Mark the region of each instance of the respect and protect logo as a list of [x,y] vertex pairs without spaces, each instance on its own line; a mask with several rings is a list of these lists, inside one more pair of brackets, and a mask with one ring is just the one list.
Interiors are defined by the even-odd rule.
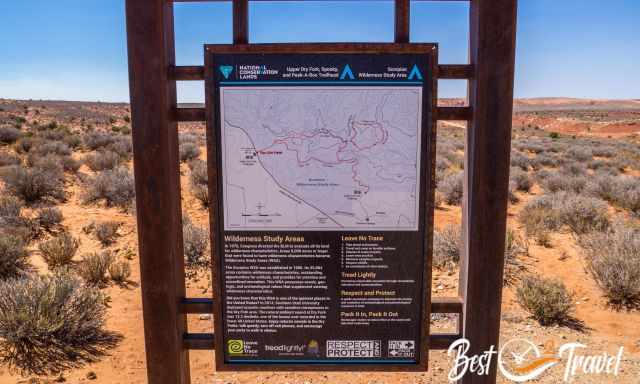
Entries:
[[366,358],[381,357],[381,340],[327,340],[326,345],[326,356],[329,358]]
[[498,350],[493,346],[482,354],[478,355],[469,355],[470,343],[468,339],[458,339],[448,348],[448,355],[454,357],[453,365],[447,378],[452,382],[459,380],[466,374],[487,375],[496,356],[498,370],[503,376],[511,381],[521,383],[536,379],[541,376],[549,369],[557,365],[565,364],[563,382],[572,382],[578,374],[618,376],[624,348],[620,346],[616,354],[608,354],[607,352],[589,353],[587,345],[579,343],[565,343],[556,349],[552,342],[545,343],[544,349],[540,350],[536,344],[526,339],[514,339],[507,342]]

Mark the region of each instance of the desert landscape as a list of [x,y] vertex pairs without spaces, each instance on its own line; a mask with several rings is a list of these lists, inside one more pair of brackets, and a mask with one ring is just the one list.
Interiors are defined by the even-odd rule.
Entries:
[[[136,227],[130,113],[128,104],[0,99],[0,383],[146,383],[146,374]],[[501,341],[524,337],[546,348],[573,341],[587,345],[590,354],[615,353],[622,345],[624,352],[619,376],[579,375],[580,383],[637,383],[640,376],[640,237],[640,100],[593,100],[556,98],[514,100],[510,193],[505,258],[505,286],[502,303]],[[440,122],[438,126],[433,291],[434,296],[457,295],[465,128],[465,122]],[[211,297],[205,133],[203,124],[186,123],[179,126],[184,243],[188,293],[192,297]],[[428,373],[285,373],[261,372],[249,373],[213,372],[214,351],[191,351],[192,383],[446,383],[451,365],[446,351],[431,351]],[[189,315],[190,332],[213,332],[211,315]],[[456,316],[434,315],[430,321],[433,331],[454,330]],[[562,381],[563,368],[557,365],[536,381],[555,384]],[[460,105],[460,100],[443,100],[446,105]]]

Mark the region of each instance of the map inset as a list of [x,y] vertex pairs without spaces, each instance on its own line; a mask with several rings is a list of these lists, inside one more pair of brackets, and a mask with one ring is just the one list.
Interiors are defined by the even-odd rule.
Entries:
[[418,87],[224,87],[220,88],[225,230],[389,230],[418,230],[419,175],[422,90]]

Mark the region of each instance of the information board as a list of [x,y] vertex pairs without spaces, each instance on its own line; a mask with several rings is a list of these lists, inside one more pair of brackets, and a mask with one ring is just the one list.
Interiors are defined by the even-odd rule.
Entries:
[[217,197],[212,218],[216,221],[214,283],[216,290],[216,319],[217,359],[221,366],[231,369],[283,366],[371,366],[426,367],[430,282],[429,206],[432,199],[432,118],[434,46],[408,48],[377,52],[348,49],[317,53],[274,48],[252,51],[207,45],[207,106],[209,113],[208,141],[216,160],[209,163],[216,175],[210,195]]

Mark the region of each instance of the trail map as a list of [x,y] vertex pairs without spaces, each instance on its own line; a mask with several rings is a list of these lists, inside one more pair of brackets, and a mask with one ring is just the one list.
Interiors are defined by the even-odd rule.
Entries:
[[261,86],[257,87],[221,87],[220,96],[222,165],[223,169],[225,230],[248,230],[293,231],[316,230],[363,231],[418,230],[420,152],[422,87],[400,86],[383,86],[278,87]]

